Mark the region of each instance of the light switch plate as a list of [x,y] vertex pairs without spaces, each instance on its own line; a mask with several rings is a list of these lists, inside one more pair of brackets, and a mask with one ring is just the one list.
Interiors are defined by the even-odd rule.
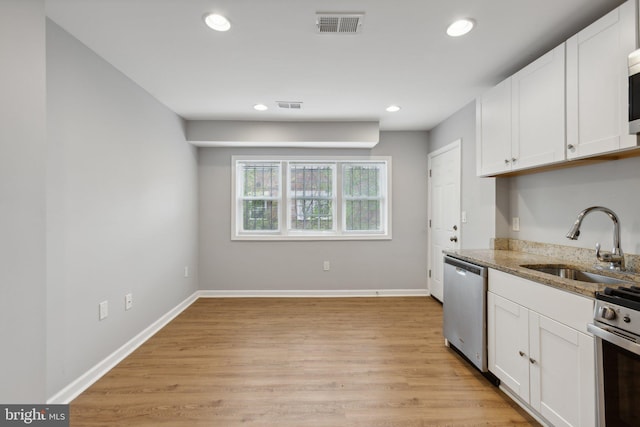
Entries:
[[133,304],[133,300],[132,293],[130,293],[125,295],[125,310],[129,310],[132,308]]
[[108,317],[108,301],[104,301],[100,303],[99,304],[99,320],[103,320]]

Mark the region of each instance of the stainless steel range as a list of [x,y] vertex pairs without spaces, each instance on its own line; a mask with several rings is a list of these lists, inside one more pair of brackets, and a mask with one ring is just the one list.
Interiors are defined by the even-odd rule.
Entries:
[[607,288],[602,292],[596,294],[596,300],[593,324],[588,325],[588,330],[596,337],[597,389],[599,426],[615,426],[619,427],[638,426],[640,422],[640,287]]

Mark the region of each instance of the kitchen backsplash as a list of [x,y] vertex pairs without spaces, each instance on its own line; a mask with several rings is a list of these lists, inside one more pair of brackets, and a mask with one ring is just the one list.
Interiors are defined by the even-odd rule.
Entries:
[[[606,268],[606,263],[598,262],[595,255],[595,249],[579,248],[568,246],[521,240],[506,238],[496,238],[491,240],[490,248],[496,250],[509,250],[547,256],[566,261],[568,263],[573,263],[593,265]],[[625,254],[625,263],[626,267],[629,272],[640,273],[640,255],[630,254]]]

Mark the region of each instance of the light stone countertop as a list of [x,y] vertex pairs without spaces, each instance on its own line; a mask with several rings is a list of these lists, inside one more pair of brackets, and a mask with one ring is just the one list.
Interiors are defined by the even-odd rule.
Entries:
[[446,250],[442,253],[479,265],[495,269],[546,285],[594,298],[596,292],[603,291],[605,287],[610,286],[616,287],[621,285],[609,285],[585,282],[559,277],[522,267],[522,265],[538,265],[559,264],[628,281],[630,285],[640,286],[640,275],[606,270],[596,269],[593,262],[589,264],[577,256],[566,259],[566,257],[555,257],[539,253],[532,253],[507,249],[463,249],[461,250]]

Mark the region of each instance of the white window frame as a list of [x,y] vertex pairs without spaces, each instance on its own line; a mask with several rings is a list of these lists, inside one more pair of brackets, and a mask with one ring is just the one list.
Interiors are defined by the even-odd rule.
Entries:
[[[276,230],[243,230],[244,223],[240,215],[240,221],[235,221],[235,232],[239,235],[276,235],[280,234],[283,228],[282,215],[282,208],[281,203],[283,191],[283,183],[282,176],[283,164],[279,161],[268,161],[256,160],[254,161],[244,161],[234,162],[235,168],[234,176],[237,180],[237,186],[234,178],[233,190],[235,195],[234,200],[235,206],[235,210],[242,216],[243,208],[243,202],[246,200],[255,200],[278,201],[278,225]],[[280,172],[278,179],[278,184],[279,196],[265,196],[257,197],[245,196],[243,190],[243,182],[242,178],[238,178],[240,163],[274,163],[279,164]]]
[[[346,233],[354,235],[360,234],[367,235],[384,234],[387,221],[387,214],[390,213],[390,207],[387,196],[390,190],[389,185],[389,164],[387,164],[387,168],[380,168],[381,180],[380,196],[374,197],[349,197],[344,194],[344,186],[341,184],[341,213],[343,213],[342,220],[342,230]],[[347,202],[350,200],[380,200],[380,230],[347,230],[347,218],[344,214],[347,210]],[[342,162],[341,167],[341,177],[344,177],[346,167],[349,163],[358,165],[368,163],[381,164],[381,162],[365,162],[354,161],[350,162]]]
[[[284,162],[286,169],[286,195],[283,196],[286,198],[286,231],[289,236],[301,236],[305,237],[312,236],[328,236],[336,234],[338,227],[337,219],[338,219],[338,192],[337,182],[338,168],[337,163],[326,161],[314,161],[304,160],[302,161],[294,160]],[[331,230],[297,230],[292,229],[291,212],[292,207],[291,180],[291,164],[303,166],[322,165],[329,165],[332,172],[332,195],[323,199],[326,200],[331,200],[332,204],[332,219],[333,225]],[[318,201],[323,198],[317,197]]]
[[[253,156],[232,156],[231,179],[231,240],[375,240],[392,240],[392,193],[391,188],[392,164],[390,156]],[[290,168],[289,163],[304,164],[333,164],[333,185],[333,230],[291,230]],[[278,230],[242,230],[242,190],[239,174],[241,163],[268,162],[281,164],[280,195],[278,199]],[[343,165],[349,163],[361,164],[368,163],[383,164],[381,182],[381,208],[380,216],[381,227],[380,231],[360,230],[347,231],[345,214],[346,210],[346,198],[342,196],[344,191],[342,180],[344,169]]]

